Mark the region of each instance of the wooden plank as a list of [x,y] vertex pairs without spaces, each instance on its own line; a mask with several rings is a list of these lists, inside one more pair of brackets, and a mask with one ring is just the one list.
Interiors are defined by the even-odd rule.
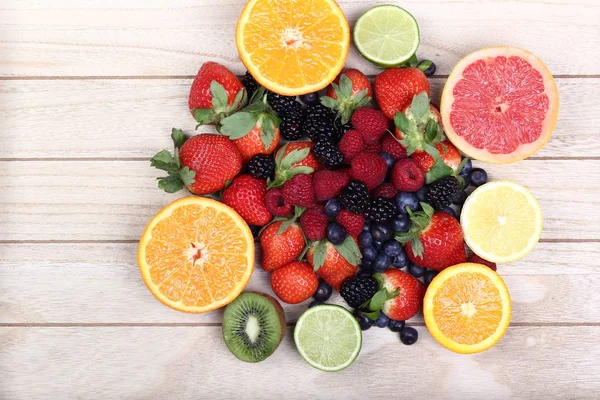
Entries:
[[[235,46],[235,25],[245,0],[233,0],[225,3],[208,0],[187,0],[157,1],[127,0],[97,4],[93,1],[55,0],[41,2],[33,0],[5,0],[0,7],[0,24],[3,34],[0,50],[3,56],[0,66],[0,76],[139,76],[194,75],[202,61],[213,60],[224,63],[238,73],[243,71]],[[514,2],[482,2],[471,0],[438,2],[434,1],[404,0],[401,5],[414,14],[420,25],[421,35],[420,57],[432,59],[438,66],[439,74],[448,74],[454,64],[464,55],[479,48],[497,45],[512,45],[526,48],[540,55],[554,74],[600,74],[600,67],[588,57],[597,51],[599,31],[598,2],[591,0],[570,1],[567,8],[562,2],[544,2],[533,0]],[[370,6],[361,0],[340,0],[340,4],[351,24]],[[378,70],[359,56],[353,47],[347,63],[368,73],[374,73]]]
[[[191,315],[171,310],[155,300],[143,283],[138,271],[136,258],[137,244],[128,243],[62,244],[0,244],[0,290],[3,295],[0,310],[1,323],[191,323],[221,323],[221,313],[215,312],[202,315]],[[594,305],[600,303],[600,294],[596,289],[600,284],[600,246],[596,243],[540,243],[534,252],[523,261],[500,267],[499,272],[505,279],[513,300],[513,323],[600,323],[600,309]],[[267,273],[260,268],[260,257],[257,257],[256,269],[247,290],[264,292],[272,294]],[[294,322],[310,302],[299,305],[284,305],[287,321]],[[329,302],[343,305],[343,300],[336,293]],[[423,322],[420,314],[413,320]]]
[[[187,98],[191,81],[187,79],[162,80],[55,80],[33,81],[4,81],[0,87],[0,117],[3,121],[2,144],[0,148],[0,158],[150,157],[162,148],[171,148],[169,134],[172,127],[177,126],[193,134],[196,123],[188,112]],[[578,79],[557,79],[561,100],[561,114],[552,139],[535,157],[597,157],[600,152],[600,111],[594,107],[582,107],[581,102],[584,97],[589,104],[600,104],[600,79]],[[432,79],[433,101],[438,101],[445,79]],[[211,131],[210,127],[203,127],[200,132]]]
[[386,329],[371,329],[364,334],[362,351],[355,363],[342,372],[327,374],[312,368],[302,360],[295,349],[290,327],[280,348],[267,360],[256,364],[246,364],[234,358],[222,341],[220,327],[183,327],[23,328],[1,328],[0,364],[3,372],[0,397],[13,400],[30,399],[84,398],[88,399],[175,398],[179,399],[220,398],[236,399],[305,398],[325,399],[330,398],[361,399],[377,393],[400,393],[407,398],[477,399],[534,399],[557,393],[564,399],[596,399],[599,389],[600,326],[581,326],[577,327],[511,327],[499,344],[486,352],[470,356],[454,354],[438,345],[429,335],[424,327],[417,328],[421,337],[415,345],[406,347],[401,344],[397,335]]
[[[0,201],[0,213],[4,216],[0,221],[0,240],[138,240],[147,222],[160,208],[184,193],[169,195],[156,188],[156,178],[161,172],[150,167],[148,161],[0,161],[0,186],[4,189]],[[518,182],[530,188],[540,202],[546,220],[542,239],[600,239],[600,175],[595,172],[600,170],[600,160],[526,160],[519,163],[510,165],[485,165],[491,180],[506,179]]]

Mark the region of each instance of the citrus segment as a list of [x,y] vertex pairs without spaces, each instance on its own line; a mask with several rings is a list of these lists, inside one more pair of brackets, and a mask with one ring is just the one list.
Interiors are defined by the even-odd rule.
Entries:
[[461,224],[464,233],[465,241],[474,253],[486,260],[496,263],[508,263],[516,261],[530,253],[539,241],[543,226],[543,219],[540,207],[536,199],[530,191],[518,184],[508,181],[494,181],[483,185],[476,189],[467,199],[463,206],[461,214]]
[[225,305],[232,301],[245,287],[253,271],[254,263],[254,241],[248,226],[234,210],[216,200],[200,197],[186,197],[173,202],[157,213],[147,226],[140,241],[138,252],[138,262],[141,274],[148,288],[157,299],[168,306],[181,311],[193,313],[207,312]]
[[492,163],[508,163],[524,159],[542,148],[549,139],[554,129],[558,115],[559,101],[557,88],[553,77],[540,59],[525,50],[512,47],[493,47],[477,51],[463,58],[452,71],[447,81],[442,94],[441,107],[444,129],[448,137],[456,147],[472,158]]
[[472,263],[464,263],[447,268],[434,278],[428,288],[425,296],[423,309],[426,325],[432,336],[443,346],[457,353],[476,353],[490,348],[502,338],[510,322],[511,312],[511,299],[505,284],[501,277],[495,272],[486,266]]
[[313,92],[325,87],[336,77],[343,67],[348,53],[350,33],[348,24],[342,11],[334,0],[249,0],[239,18],[236,30],[236,43],[241,60],[249,71],[263,87],[280,94],[293,96]]

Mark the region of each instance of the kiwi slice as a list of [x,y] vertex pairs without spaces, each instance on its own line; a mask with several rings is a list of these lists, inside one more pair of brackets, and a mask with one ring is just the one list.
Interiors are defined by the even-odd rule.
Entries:
[[267,294],[254,292],[245,292],[240,295],[225,308],[222,325],[224,340],[229,350],[239,359],[246,362],[259,362],[269,357],[278,347],[284,336],[286,326],[284,312],[278,301]]

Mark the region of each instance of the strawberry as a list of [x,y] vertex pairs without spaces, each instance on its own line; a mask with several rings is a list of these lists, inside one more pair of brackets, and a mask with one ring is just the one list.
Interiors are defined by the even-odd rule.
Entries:
[[320,170],[313,175],[313,179],[315,198],[318,201],[325,201],[337,196],[340,194],[342,189],[350,182],[350,178],[348,174],[340,171]]
[[281,147],[277,152],[275,158],[275,177],[268,187],[279,187],[294,176],[298,174],[309,174],[315,171],[321,170],[323,167],[316,159],[312,150],[314,145],[312,142],[305,141],[303,142],[290,142]]
[[362,231],[364,227],[365,222],[365,218],[363,214],[355,214],[349,211],[345,210],[341,210],[336,218],[336,222],[342,225],[348,234],[352,236],[358,236]]
[[393,184],[389,183],[383,183],[371,191],[371,198],[375,199],[381,197],[389,199],[393,199],[399,192],[399,191]]
[[281,189],[277,188],[271,188],[266,192],[265,199],[265,204],[267,209],[272,215],[280,217],[286,217],[290,215],[294,210],[294,206],[285,202]]
[[299,174],[294,176],[284,184],[282,191],[283,197],[286,203],[298,206],[309,208],[313,207],[315,204],[314,186],[313,188],[312,174]]
[[380,108],[387,118],[394,119],[396,112],[404,110],[411,102],[414,95],[424,92],[430,95],[430,84],[423,72],[416,68],[393,68],[385,70],[376,77],[374,84],[375,97]]
[[301,261],[293,261],[276,270],[271,274],[270,281],[273,292],[284,302],[290,304],[298,304],[308,299],[313,296],[317,289],[319,284],[319,279],[309,264]]
[[186,187],[191,193],[201,195],[218,191],[224,188],[226,182],[234,178],[240,171],[242,167],[242,158],[236,147],[224,136],[213,134],[200,134],[187,139],[181,130],[173,129],[171,136],[175,145],[175,155],[166,150],[157,153],[151,160],[151,166],[168,172],[168,176],[159,179],[158,186],[169,193],[174,193]]
[[321,97],[322,104],[336,112],[342,124],[347,124],[355,110],[368,104],[372,97],[372,92],[371,85],[367,77],[361,72],[356,69],[344,69],[336,78],[327,89],[326,96]]
[[415,316],[419,311],[423,304],[423,299],[425,292],[425,286],[418,279],[407,273],[396,269],[389,269],[375,276],[380,283],[381,288],[385,288],[390,293],[399,292],[396,296],[384,302],[381,310],[385,315],[394,320],[405,321]]
[[309,263],[321,278],[334,288],[339,291],[343,281],[357,272],[358,268],[355,266],[360,263],[361,257],[356,240],[349,235],[346,240],[340,245],[335,246],[326,240],[322,240],[314,244],[309,248],[306,256]]
[[423,211],[416,212],[408,211],[411,217],[412,225],[408,233],[396,233],[396,239],[405,244],[406,253],[409,259],[418,265],[440,271],[450,266],[464,262],[467,258],[463,241],[463,233],[460,225],[456,218],[444,212],[434,212],[432,207],[425,203],[421,203]]
[[389,154],[393,157],[395,161],[406,158],[407,154],[406,150],[399,141],[392,134],[388,134],[383,137],[381,144],[381,151]]
[[362,135],[359,131],[355,130],[348,130],[344,135],[338,144],[338,147],[344,156],[344,163],[350,163],[352,159],[357,155],[363,151],[365,144]]
[[352,116],[351,121],[354,128],[360,132],[363,137],[365,144],[370,144],[374,142],[378,142],[387,130],[389,126],[389,121],[381,111],[367,107],[363,107],[356,110]]
[[201,124],[213,124],[218,123],[225,117],[246,105],[247,99],[247,94],[245,88],[236,76],[223,65],[213,62],[205,62],[198,72],[192,84],[189,95],[189,108],[197,121]]
[[[438,152],[440,157],[444,164],[452,169],[452,173],[457,173],[462,160],[462,157],[456,147],[446,140],[444,140],[436,145],[435,147]],[[415,151],[411,157],[426,174],[435,166],[436,162],[431,155],[424,151]]]
[[382,157],[377,154],[364,152],[352,158],[350,174],[352,179],[361,181],[366,185],[368,189],[372,189],[379,185],[385,178],[387,171],[387,163]]
[[394,185],[399,191],[410,192],[416,192],[425,184],[425,174],[414,160],[409,158],[397,161],[394,165],[391,171],[391,180]]
[[265,204],[266,184],[264,180],[255,178],[248,174],[242,174],[237,176],[229,186],[223,190],[222,202],[234,209],[248,224],[262,226],[266,224],[271,220],[272,216]]
[[295,222],[295,218],[287,221],[277,221],[267,226],[260,234],[259,239],[262,250],[262,266],[265,271],[273,271],[292,261],[301,254],[306,244],[303,233],[299,225]]
[[486,260],[473,253],[468,259],[467,261],[472,263],[476,263],[484,265],[495,271],[497,270],[497,267],[495,263]]
[[321,209],[317,208],[313,208],[305,211],[300,217],[300,225],[307,239],[312,241],[316,241],[320,240],[325,237],[327,228],[329,221],[328,217],[324,213]]

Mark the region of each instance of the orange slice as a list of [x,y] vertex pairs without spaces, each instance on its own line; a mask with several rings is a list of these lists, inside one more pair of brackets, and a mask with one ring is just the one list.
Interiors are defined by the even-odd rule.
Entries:
[[283,95],[296,96],[320,90],[333,81],[345,64],[350,44],[350,32],[348,23],[342,11],[334,0],[249,0],[238,20],[236,31],[236,43],[241,60],[248,70],[261,85],[272,91]]
[[467,354],[483,351],[495,345],[504,335],[510,322],[511,314],[511,299],[505,283],[497,273],[484,265],[472,263],[463,263],[447,268],[435,277],[429,286],[425,295],[423,309],[426,325],[430,333],[440,344],[448,349],[458,353]]
[[242,218],[232,209],[222,203],[208,198],[191,196],[179,199],[168,205],[156,214],[148,224],[140,240],[138,252],[138,264],[145,283],[154,296],[165,305],[180,311],[192,313],[207,312],[226,305],[232,301],[243,291],[249,280],[254,268],[254,240],[249,228]]

